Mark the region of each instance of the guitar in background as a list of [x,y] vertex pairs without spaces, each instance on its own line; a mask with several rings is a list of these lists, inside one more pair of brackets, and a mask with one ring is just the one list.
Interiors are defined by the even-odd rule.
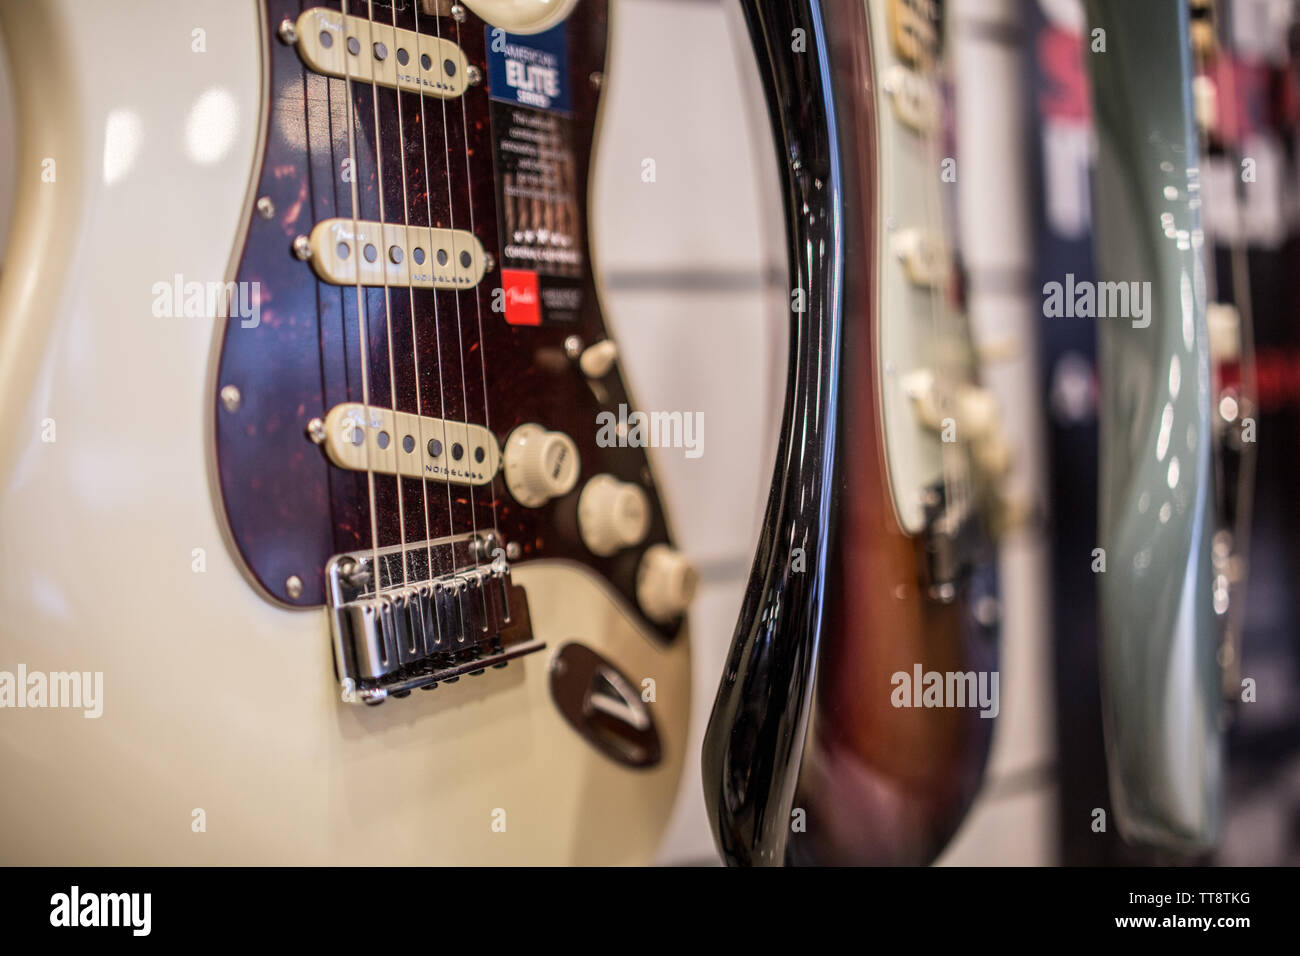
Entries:
[[1097,140],[1095,235],[1099,290],[1111,285],[1146,297],[1145,310],[1098,317],[1100,392],[1100,540],[1106,564],[1099,581],[1102,689],[1112,801],[1121,833],[1130,840],[1194,854],[1217,840],[1222,810],[1223,771],[1221,626],[1215,611],[1215,576],[1211,548],[1218,521],[1216,516],[1205,239],[1201,226],[1201,180],[1192,96],[1189,12],[1185,0],[1134,3],[1088,0],[1088,37],[1104,36],[1105,51],[1085,54],[1091,77]]
[[683,756],[689,677],[686,617],[695,573],[675,549],[644,451],[597,417],[630,403],[600,311],[587,247],[587,182],[604,66],[607,12],[603,1],[269,0],[236,4],[99,3],[0,3],[18,95],[22,171],[57,168],[57,176],[23,194],[0,295],[0,402],[14,423],[0,445],[0,561],[10,576],[0,667],[102,680],[101,712],[13,710],[0,725],[8,772],[2,799],[4,859],[48,863],[636,863],[650,860],[672,803]]
[[1217,237],[1208,213],[1203,224],[1209,249],[1207,325],[1211,364],[1212,409],[1215,455],[1216,512],[1219,522],[1212,548],[1215,571],[1215,610],[1222,620],[1223,634],[1220,656],[1225,703],[1239,700],[1241,689],[1241,644],[1245,618],[1250,533],[1257,453],[1258,388],[1255,357],[1254,310],[1241,193],[1250,186],[1235,172],[1254,162],[1243,157],[1239,141],[1247,118],[1236,113],[1240,98],[1230,52],[1231,36],[1220,42],[1218,32],[1229,28],[1216,17],[1217,6],[1209,0],[1192,0],[1190,7],[1192,46],[1195,70],[1193,86],[1198,135],[1198,155],[1208,183],[1218,159],[1232,172],[1226,182],[1221,177],[1209,186],[1225,190],[1222,207],[1230,215],[1225,235]]
[[777,465],[758,554],[704,744],[706,800],[718,846],[729,863],[927,863],[937,855],[962,819],[979,782],[992,731],[992,708],[923,703],[930,675],[968,675],[971,698],[995,679],[996,598],[990,532],[1000,519],[997,481],[1010,462],[995,404],[979,385],[969,329],[950,298],[951,276],[941,194],[942,157],[936,147],[942,112],[938,75],[942,32],[936,4],[864,4],[857,0],[743,3],[764,83],[782,167],[792,293],[790,369]]

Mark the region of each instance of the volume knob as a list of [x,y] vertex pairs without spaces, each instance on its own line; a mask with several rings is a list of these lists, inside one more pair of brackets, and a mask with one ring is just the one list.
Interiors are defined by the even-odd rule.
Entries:
[[584,541],[593,553],[600,556],[609,556],[621,549],[639,544],[649,531],[650,511],[648,496],[638,485],[618,480],[609,474],[601,474],[591,479],[584,488],[579,500],[578,509],[579,526]]
[[579,475],[580,461],[576,446],[570,437],[561,432],[548,430],[534,422],[517,427],[510,435],[503,453],[505,481],[511,493],[519,503],[527,507],[539,507],[554,498],[567,494],[576,484]]
[[697,572],[686,558],[668,545],[656,544],[648,549],[642,559],[637,574],[637,598],[642,610],[650,620],[660,623],[669,623],[685,612],[694,595],[698,578]]

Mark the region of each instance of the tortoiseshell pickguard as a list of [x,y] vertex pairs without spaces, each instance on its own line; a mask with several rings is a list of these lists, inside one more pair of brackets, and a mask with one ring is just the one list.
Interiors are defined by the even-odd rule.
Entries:
[[[365,303],[369,404],[489,426],[503,445],[514,426],[531,421],[569,434],[579,449],[583,473],[573,492],[538,509],[519,506],[500,477],[479,488],[374,474],[373,512],[379,547],[493,528],[522,551],[518,559],[571,559],[597,571],[635,608],[635,570],[647,546],[668,541],[668,530],[643,449],[597,446],[597,412],[631,403],[617,371],[602,380],[602,402],[563,345],[572,334],[588,345],[606,337],[587,255],[580,271],[581,307],[571,322],[512,326],[491,306],[502,275],[498,266],[472,291],[338,287],[319,281],[310,264],[294,256],[292,242],[323,218],[355,218],[470,230],[501,263],[485,26],[471,11],[464,20],[418,15],[418,0],[347,4],[346,12],[455,41],[484,78],[460,99],[445,100],[313,74],[276,31],[307,7],[341,8],[339,0],[266,0],[268,95],[266,142],[256,193],[274,207],[269,218],[253,209],[234,279],[260,288],[260,321],[255,325],[231,318],[224,333],[213,405],[219,484],[230,533],[251,575],[274,600],[293,606],[322,605],[326,599],[325,564],[334,555],[373,547],[367,474],[336,468],[307,434],[308,423],[342,402],[363,402],[358,298]],[[587,184],[606,40],[604,0],[582,0],[565,25],[580,234],[585,241]],[[651,499],[652,525],[644,543],[608,558],[595,557],[583,544],[577,528],[577,500],[584,481],[601,472],[642,485]],[[233,413],[218,398],[226,385],[238,387],[242,401]],[[291,598],[285,584],[292,575],[302,580],[301,594]],[[353,136],[347,132],[349,85],[352,99]],[[359,207],[354,211],[349,176],[354,176]],[[666,639],[676,632],[646,623]]]

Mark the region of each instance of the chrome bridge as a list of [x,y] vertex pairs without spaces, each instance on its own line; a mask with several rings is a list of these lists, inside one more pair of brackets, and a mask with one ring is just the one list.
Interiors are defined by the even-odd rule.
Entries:
[[414,689],[432,689],[439,683],[457,681],[463,675],[481,675],[490,667],[504,667],[511,660],[544,648],[544,643],[533,639],[526,592],[512,581],[510,568],[493,535],[477,537],[471,535],[335,556],[326,567],[336,668],[344,702],[378,704],[390,696],[405,697]]
[[940,603],[950,603],[956,599],[960,587],[975,566],[989,557],[987,533],[975,508],[967,499],[950,500],[943,483],[939,482],[926,489],[922,504],[925,517],[924,546],[925,551],[924,582],[929,598]]

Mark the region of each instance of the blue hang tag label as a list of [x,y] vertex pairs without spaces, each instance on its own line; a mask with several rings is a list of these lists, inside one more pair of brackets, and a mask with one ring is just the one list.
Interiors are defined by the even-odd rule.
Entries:
[[511,34],[498,27],[486,27],[490,97],[498,101],[568,114],[571,110],[571,95],[568,71],[565,27],[563,23],[542,33],[531,35]]

